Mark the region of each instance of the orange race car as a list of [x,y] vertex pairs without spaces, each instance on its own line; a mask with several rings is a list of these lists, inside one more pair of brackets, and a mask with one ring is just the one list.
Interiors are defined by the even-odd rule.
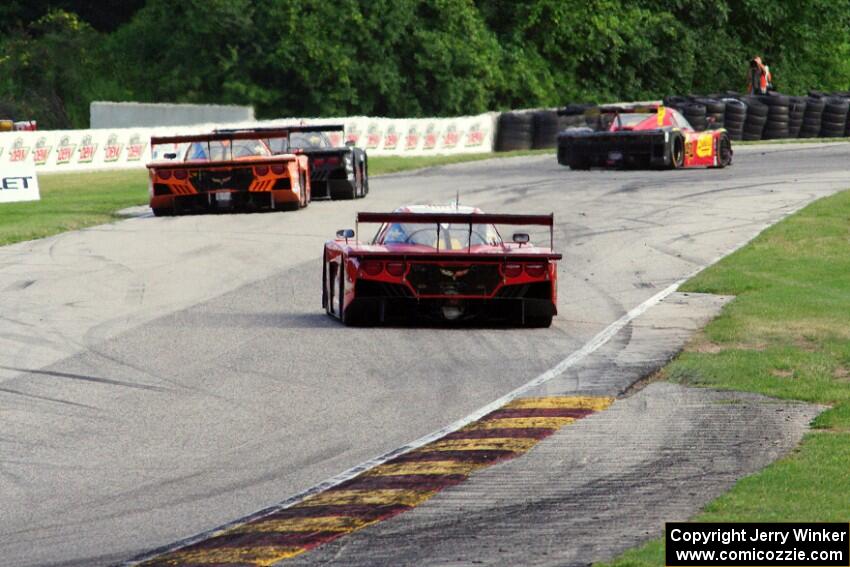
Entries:
[[209,134],[151,138],[152,159],[148,165],[150,206],[155,216],[159,216],[201,211],[217,211],[269,209],[295,209],[306,207],[310,201],[310,169],[308,156],[288,153],[275,155],[270,149],[271,141],[288,138],[290,130],[284,129],[217,131]]
[[584,112],[588,123],[595,123],[596,128],[578,128],[568,129],[559,133],[557,158],[559,163],[580,170],[595,167],[614,167],[671,169],[697,167],[708,167],[721,168],[731,164],[733,152],[729,136],[723,128],[698,133],[677,110],[659,105],[631,107],[595,107]]

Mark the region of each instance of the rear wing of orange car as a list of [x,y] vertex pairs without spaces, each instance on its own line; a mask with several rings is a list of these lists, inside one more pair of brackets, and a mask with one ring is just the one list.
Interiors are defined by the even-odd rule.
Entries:
[[393,223],[436,224],[439,234],[440,224],[469,224],[471,234],[473,225],[480,224],[522,225],[529,226],[548,226],[550,235],[550,250],[554,250],[554,215],[506,214],[473,213],[469,214],[455,213],[421,213],[399,212],[386,213],[374,212],[359,212],[356,217],[356,226],[355,237],[359,232],[359,223]]

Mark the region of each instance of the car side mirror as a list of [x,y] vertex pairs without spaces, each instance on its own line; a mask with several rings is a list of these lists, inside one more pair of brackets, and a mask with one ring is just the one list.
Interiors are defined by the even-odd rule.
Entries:
[[355,146],[355,142],[352,140],[346,140],[345,142],[345,146],[348,147],[353,147]]
[[529,233],[514,233],[512,237],[513,242],[518,244],[521,246],[528,243],[530,240]]
[[336,232],[336,239],[345,239],[347,243],[349,238],[354,238],[356,232],[352,229],[341,229]]

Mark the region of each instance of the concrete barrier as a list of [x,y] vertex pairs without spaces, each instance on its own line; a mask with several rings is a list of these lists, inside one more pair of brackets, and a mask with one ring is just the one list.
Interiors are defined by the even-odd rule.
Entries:
[[189,126],[203,124],[249,122],[255,119],[253,106],[201,104],[159,103],[116,102],[95,101],[90,104],[90,128],[95,129],[103,129],[175,126]]

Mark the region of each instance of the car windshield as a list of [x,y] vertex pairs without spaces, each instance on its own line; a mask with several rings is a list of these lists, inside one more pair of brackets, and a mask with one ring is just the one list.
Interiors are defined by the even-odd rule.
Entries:
[[246,157],[269,156],[271,155],[267,146],[259,140],[213,140],[215,141],[198,142],[194,142],[190,144],[186,154],[186,160],[220,161]]
[[391,223],[380,230],[378,238],[382,244],[412,244],[437,248],[439,232],[439,250],[462,250],[471,246],[486,245],[498,245],[502,243],[501,237],[495,227],[490,224],[473,224],[470,231],[470,224],[454,223],[449,224],[445,223],[439,225],[439,231],[437,223]]
[[293,149],[324,149],[333,147],[328,138],[323,132],[292,132],[289,137],[289,147]]

